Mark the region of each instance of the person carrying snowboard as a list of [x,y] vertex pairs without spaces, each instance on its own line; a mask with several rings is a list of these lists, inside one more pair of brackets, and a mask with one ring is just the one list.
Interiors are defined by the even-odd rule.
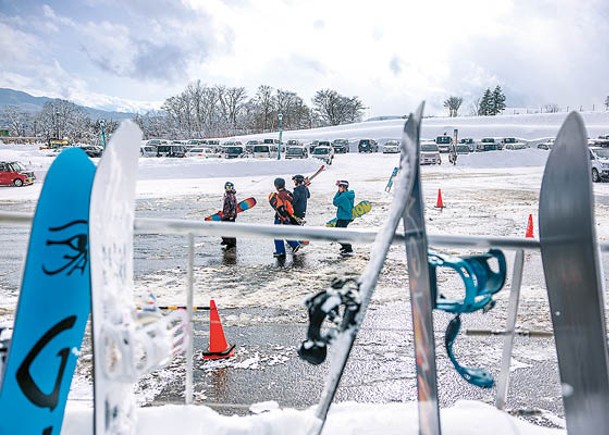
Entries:
[[[347,180],[338,180],[336,183],[338,189],[333,199],[333,205],[337,207],[336,220],[336,228],[346,228],[353,219],[352,212],[354,205],[355,195],[354,191],[348,191],[349,183]],[[340,251],[341,255],[350,255],[353,251],[351,244],[347,243],[341,243],[341,249]]]
[[[224,186],[224,193],[221,222],[235,222],[237,215],[237,203],[236,192],[233,182],[227,181]],[[228,250],[236,247],[236,238],[222,237],[221,245],[224,245],[227,251]]]
[[294,215],[304,221],[306,215],[307,205],[310,194],[307,181],[303,175],[295,175],[291,178],[294,182],[293,200],[292,204],[294,209]]
[[[298,219],[294,217],[293,200],[293,196],[291,192],[285,189],[285,180],[282,178],[275,178],[274,183],[276,191],[271,193],[269,196],[269,202],[271,206],[275,211],[274,224],[279,225],[290,225],[292,224],[299,225]],[[286,254],[285,248],[283,240],[274,239],[275,248],[274,257],[282,259],[285,258]],[[287,242],[292,249],[293,254],[300,249],[300,243],[289,239]]]

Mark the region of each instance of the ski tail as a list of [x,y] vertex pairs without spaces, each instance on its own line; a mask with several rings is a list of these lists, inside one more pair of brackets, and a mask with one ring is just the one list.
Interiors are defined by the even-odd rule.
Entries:
[[419,154],[420,146],[420,123],[409,135],[405,135],[404,146],[411,152],[411,157],[415,162],[412,177],[414,183],[408,206],[403,214],[410,294],[414,335],[417,376],[419,427],[419,434],[439,435],[441,430],[439,413],[432,311],[435,299],[430,282],[429,266],[427,257],[428,247],[424,215],[424,206],[420,176]]
[[[399,166],[399,176],[395,181],[396,191],[390,211],[386,220],[376,237],[371,249],[371,256],[368,264],[356,284],[355,296],[347,298],[352,303],[346,310],[335,340],[336,346],[326,384],[319,404],[315,413],[315,420],[309,430],[309,434],[320,434],[323,429],[327,415],[339,384],[352,348],[361,325],[387,255],[392,243],[395,232],[408,206],[416,172],[419,134],[424,104],[422,102],[415,114],[411,114],[405,124]],[[353,301],[357,301],[357,307],[353,307]],[[346,285],[350,280],[342,280]],[[334,287],[331,291],[338,290]]]

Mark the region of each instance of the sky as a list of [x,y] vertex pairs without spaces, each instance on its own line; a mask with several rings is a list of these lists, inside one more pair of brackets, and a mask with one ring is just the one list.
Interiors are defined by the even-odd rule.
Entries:
[[603,0],[540,0],[533,2],[525,0],[432,0],[412,2],[341,0],[129,0],[65,0],[57,3],[29,0],[0,0],[0,86],[24,91],[33,95],[63,98],[92,107],[115,110],[142,111],[160,107],[164,100],[183,91],[189,83],[199,80],[204,84],[246,88],[248,97],[253,97],[259,85],[296,92],[308,105],[318,89],[334,89],[344,96],[358,96],[367,108],[364,116],[401,115],[411,111],[425,98],[429,114],[446,115],[442,102],[450,96],[460,96],[464,100],[460,113],[467,114],[486,88],[503,87],[508,107],[540,107],[549,104],[600,110],[609,92],[609,50],[605,47],[609,36],[609,3]]

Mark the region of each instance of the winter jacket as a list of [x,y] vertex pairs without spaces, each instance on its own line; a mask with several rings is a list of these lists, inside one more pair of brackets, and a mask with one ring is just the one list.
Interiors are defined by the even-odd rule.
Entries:
[[300,218],[304,218],[306,214],[308,197],[310,199],[310,193],[308,187],[304,185],[299,185],[294,188],[293,200],[292,204],[294,209],[294,214]]
[[296,222],[293,218],[294,211],[292,202],[293,200],[293,196],[291,192],[285,189],[281,189],[276,192],[272,192],[269,196],[269,202],[272,207],[275,211],[275,220],[279,221],[285,224],[291,224]]
[[223,200],[222,216],[221,221],[235,221],[237,216],[237,205],[236,190],[232,189],[225,192]]
[[333,201],[333,205],[337,207],[337,211],[336,218],[340,220],[349,220],[349,221],[353,219],[352,212],[354,205],[355,196],[355,192],[347,190],[343,192],[337,191],[334,197]]

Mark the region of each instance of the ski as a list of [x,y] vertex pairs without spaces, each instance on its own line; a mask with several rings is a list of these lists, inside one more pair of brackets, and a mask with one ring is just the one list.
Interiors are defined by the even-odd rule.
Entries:
[[90,236],[94,361],[94,415],[95,434],[134,434],[136,425],[134,385],[142,375],[167,365],[174,355],[184,350],[189,344],[189,324],[184,310],[178,310],[165,317],[155,308],[137,312],[133,297],[133,235],[135,204],[135,190],[141,132],[133,122],[125,121],[113,135],[99,163],[91,195],[90,218]]
[[[426,435],[436,435],[441,433],[438,398],[432,311],[435,303],[435,296],[432,291],[430,279],[428,256],[428,247],[424,214],[424,205],[420,175],[420,144],[418,139],[412,146],[416,145],[416,149],[412,151],[414,158],[413,171],[410,175],[413,179],[412,195],[408,198],[409,203],[403,216],[408,273],[415,349],[415,358],[417,374],[417,390],[419,425],[419,433]],[[417,129],[417,139],[420,131]]]
[[385,192],[389,193],[391,190],[393,185],[394,179],[397,175],[398,171],[398,167],[394,167],[394,168],[390,177],[385,188]]
[[90,283],[88,246],[89,220],[89,200],[96,167],[83,151],[77,148],[70,148],[61,152],[50,167],[41,191],[31,229],[27,256],[11,340],[0,393],[0,434],[60,434],[66,403],[90,311]]
[[319,169],[314,173],[306,178],[306,183],[307,185],[316,177],[323,171],[325,170],[325,165],[321,165]]
[[[307,302],[311,324],[308,337],[300,346],[299,353],[302,358],[317,365],[325,359],[327,343],[335,342],[336,346],[326,384],[309,433],[320,434],[325,423],[327,415],[344,371],[349,356],[365,315],[396,230],[407,206],[414,180],[413,176],[416,170],[419,135],[424,104],[422,103],[415,114],[410,115],[404,127],[399,166],[401,175],[396,181],[396,193],[388,217],[379,232],[371,249],[370,261],[358,280],[334,280],[330,289],[312,297]],[[320,326],[326,316],[341,324],[335,338],[333,334],[325,337],[320,337]],[[344,316],[339,320],[337,315],[341,305],[344,305]]]
[[539,229],[542,260],[552,318],[561,382],[567,429],[570,435],[604,433],[609,426],[609,414],[606,409],[609,398],[609,367],[602,273],[599,261],[594,218],[594,196],[591,181],[590,157],[587,145],[587,133],[581,116],[576,112],[571,112],[566,118],[556,138],[545,167],[540,193],[539,210]]

